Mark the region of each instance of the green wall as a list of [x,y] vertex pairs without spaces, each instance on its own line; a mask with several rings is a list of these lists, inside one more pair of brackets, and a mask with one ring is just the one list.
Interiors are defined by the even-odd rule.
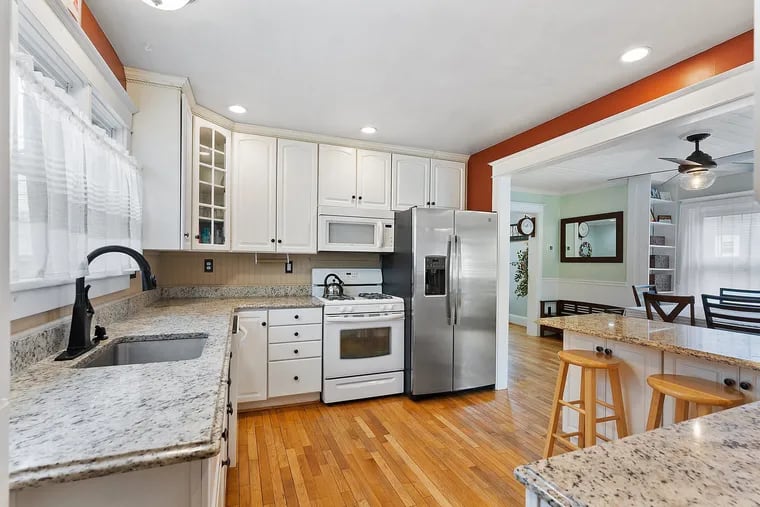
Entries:
[[[627,211],[627,185],[623,184],[580,193],[558,196],[520,192],[511,192],[512,201],[544,204],[544,255],[543,259],[544,269],[543,277],[608,281],[626,281],[626,263],[563,263],[559,262],[560,233],[559,223],[561,218],[565,218],[617,211]],[[626,241],[628,236],[624,230]]]

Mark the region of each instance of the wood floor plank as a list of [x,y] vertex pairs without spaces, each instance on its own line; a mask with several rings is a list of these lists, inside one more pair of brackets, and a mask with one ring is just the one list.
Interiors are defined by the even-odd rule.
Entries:
[[228,471],[226,506],[233,507],[252,505],[329,506],[524,505],[524,488],[513,477],[514,467],[541,457],[558,364],[556,353],[562,348],[560,339],[528,337],[522,327],[510,326],[509,388],[504,391],[475,391],[413,401],[404,396],[350,402],[329,406],[319,403],[244,413],[239,416],[238,466]]

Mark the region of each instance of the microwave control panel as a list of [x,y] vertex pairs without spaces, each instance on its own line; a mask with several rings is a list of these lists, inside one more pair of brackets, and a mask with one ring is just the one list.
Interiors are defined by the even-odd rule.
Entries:
[[382,242],[382,246],[392,252],[394,245],[394,227],[393,223],[383,223],[382,226],[383,229],[382,234],[383,241]]

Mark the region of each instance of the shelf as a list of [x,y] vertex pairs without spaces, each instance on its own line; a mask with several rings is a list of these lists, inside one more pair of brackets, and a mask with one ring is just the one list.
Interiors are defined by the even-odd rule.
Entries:
[[650,224],[655,225],[661,226],[672,227],[676,225],[672,223],[659,222],[653,221],[655,222],[650,221]]
[[663,245],[649,244],[650,248],[670,249],[674,249],[677,247],[670,245]]
[[674,268],[651,268],[650,266],[649,271],[664,272],[670,272],[674,271]]
[[669,204],[675,204],[675,201],[669,200],[660,199],[656,198],[651,198],[650,196],[650,201],[654,203]]

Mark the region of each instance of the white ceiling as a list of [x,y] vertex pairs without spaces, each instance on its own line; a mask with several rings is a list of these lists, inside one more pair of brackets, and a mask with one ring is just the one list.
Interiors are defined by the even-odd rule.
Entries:
[[[633,2],[602,0],[360,0],[198,0],[178,12],[161,12],[139,1],[86,0],[125,65],[189,78],[199,103],[228,117],[227,106],[242,103],[249,111],[235,120],[254,124],[360,139],[359,127],[375,125],[379,132],[369,139],[381,142],[470,154],[715,45],[753,27],[752,0],[640,0]],[[625,65],[617,60],[624,50],[639,44],[653,47],[653,55],[641,62]]]
[[[698,131],[711,133],[710,137],[700,144],[700,149],[716,158],[754,150],[754,107],[749,106],[705,119],[687,118],[672,122],[620,140],[605,148],[585,155],[562,161],[549,166],[516,174],[512,179],[512,185],[518,189],[539,193],[558,194],[569,194],[604,185],[614,178],[661,170],[672,171],[653,175],[654,181],[664,181],[676,174],[677,165],[657,159],[659,157],[675,157],[684,158],[694,150],[694,145],[682,140],[680,136]],[[721,166],[719,175],[742,172],[741,166]],[[698,113],[703,118],[710,113]]]

